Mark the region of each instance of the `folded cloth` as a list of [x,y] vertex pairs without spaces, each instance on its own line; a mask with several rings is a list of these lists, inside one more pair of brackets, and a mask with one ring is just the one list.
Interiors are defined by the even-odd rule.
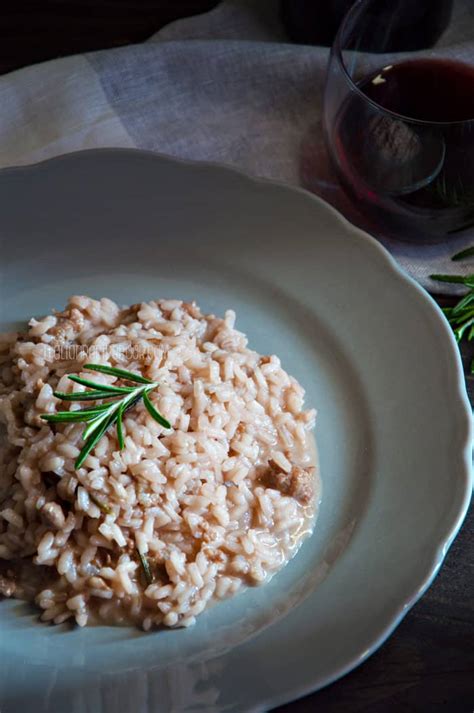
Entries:
[[[189,159],[216,161],[232,165],[252,174],[303,186],[326,199],[352,221],[364,227],[364,218],[357,214],[335,180],[324,146],[321,127],[322,92],[328,55],[327,48],[290,44],[280,21],[277,0],[226,0],[210,12],[173,22],[144,43],[45,62],[0,77],[0,166],[28,164],[67,152],[98,147],[138,147]],[[417,245],[380,238],[403,268],[426,287],[438,291],[458,291],[456,286],[432,283],[430,273],[472,271],[468,264],[452,264],[450,255],[474,242],[474,232],[435,246]],[[472,57],[474,45],[465,41],[460,32],[458,39],[450,37],[449,56]],[[474,7],[471,0],[465,0],[464,16],[459,16],[459,28],[474,20]]]

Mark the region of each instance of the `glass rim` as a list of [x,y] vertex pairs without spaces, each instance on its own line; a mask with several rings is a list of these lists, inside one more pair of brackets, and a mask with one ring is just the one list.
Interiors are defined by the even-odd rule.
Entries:
[[[474,118],[449,121],[440,121],[417,119],[391,110],[384,107],[371,98],[355,83],[350,75],[342,54],[343,50],[343,44],[342,39],[348,23],[359,8],[364,5],[368,5],[375,0],[356,0],[345,14],[337,31],[331,50],[339,64],[345,77],[349,84],[351,89],[366,101],[381,112],[397,119],[426,127],[431,126],[452,126],[456,125],[460,126],[474,122]],[[371,54],[369,51],[365,54]]]

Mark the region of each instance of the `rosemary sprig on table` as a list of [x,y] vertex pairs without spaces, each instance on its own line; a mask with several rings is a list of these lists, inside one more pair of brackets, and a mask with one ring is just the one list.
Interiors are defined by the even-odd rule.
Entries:
[[[468,291],[454,307],[446,308],[442,310],[446,317],[454,333],[454,335],[458,343],[466,336],[468,341],[474,340],[474,273],[464,276],[458,275],[436,274],[430,275],[430,279],[441,282],[460,284],[466,287]],[[474,256],[474,246],[455,254],[451,259],[454,261],[459,261]],[[471,364],[471,373],[474,373],[474,360]]]
[[473,257],[474,255],[474,246],[473,246],[459,252],[452,256],[451,260],[454,261],[460,261],[469,257]]
[[90,389],[90,391],[65,393],[61,392],[54,392],[55,397],[64,401],[76,402],[101,400],[110,398],[114,400],[73,411],[62,411],[52,414],[42,414],[41,418],[50,423],[82,422],[87,423],[82,435],[85,443],[75,463],[75,468],[79,469],[95,446],[111,425],[116,425],[117,437],[120,451],[124,446],[124,441],[122,424],[125,413],[142,400],[146,409],[155,420],[166,428],[171,428],[170,424],[154,407],[148,395],[158,384],[138,374],[113,367],[96,364],[85,364],[83,369],[115,376],[120,379],[138,384],[134,386],[121,386],[101,384],[73,375],[67,377],[72,381]]

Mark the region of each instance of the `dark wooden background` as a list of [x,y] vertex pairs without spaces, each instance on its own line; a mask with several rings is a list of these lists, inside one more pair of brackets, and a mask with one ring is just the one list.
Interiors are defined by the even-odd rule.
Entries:
[[[435,582],[422,599],[409,613],[388,641],[365,663],[347,676],[323,690],[278,709],[278,713],[309,713],[316,710],[325,713],[436,713],[441,712],[474,713],[474,516],[470,513]],[[4,0],[0,6],[0,74],[32,63],[69,54],[141,41],[173,19],[206,11],[217,4],[216,0]],[[462,349],[466,367],[472,358],[474,349],[468,346]],[[466,376],[471,402],[474,396],[474,377]],[[440,305],[451,304],[449,299],[439,298]]]

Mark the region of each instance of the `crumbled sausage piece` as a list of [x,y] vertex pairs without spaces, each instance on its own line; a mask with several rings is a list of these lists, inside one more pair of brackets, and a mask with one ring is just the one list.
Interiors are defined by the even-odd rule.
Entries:
[[0,596],[7,597],[11,597],[15,593],[16,587],[16,583],[11,579],[0,574]]
[[291,481],[290,492],[289,494],[303,504],[307,504],[312,500],[314,493],[314,467],[306,469],[295,466],[291,472]]
[[293,497],[301,503],[305,505],[312,500],[314,492],[314,467],[304,468],[297,466],[293,466],[290,472],[286,472],[272,460],[270,460],[268,469],[263,479],[266,486],[272,488],[279,490],[282,494]]
[[65,524],[65,518],[64,513],[61,507],[58,503],[54,502],[48,502],[42,507],[41,511],[42,517],[45,523],[50,526],[58,530],[63,528]]
[[270,459],[268,464],[269,468],[265,475],[264,479],[267,486],[278,490],[285,494],[288,494],[291,484],[291,471],[289,472],[284,471],[273,459]]

